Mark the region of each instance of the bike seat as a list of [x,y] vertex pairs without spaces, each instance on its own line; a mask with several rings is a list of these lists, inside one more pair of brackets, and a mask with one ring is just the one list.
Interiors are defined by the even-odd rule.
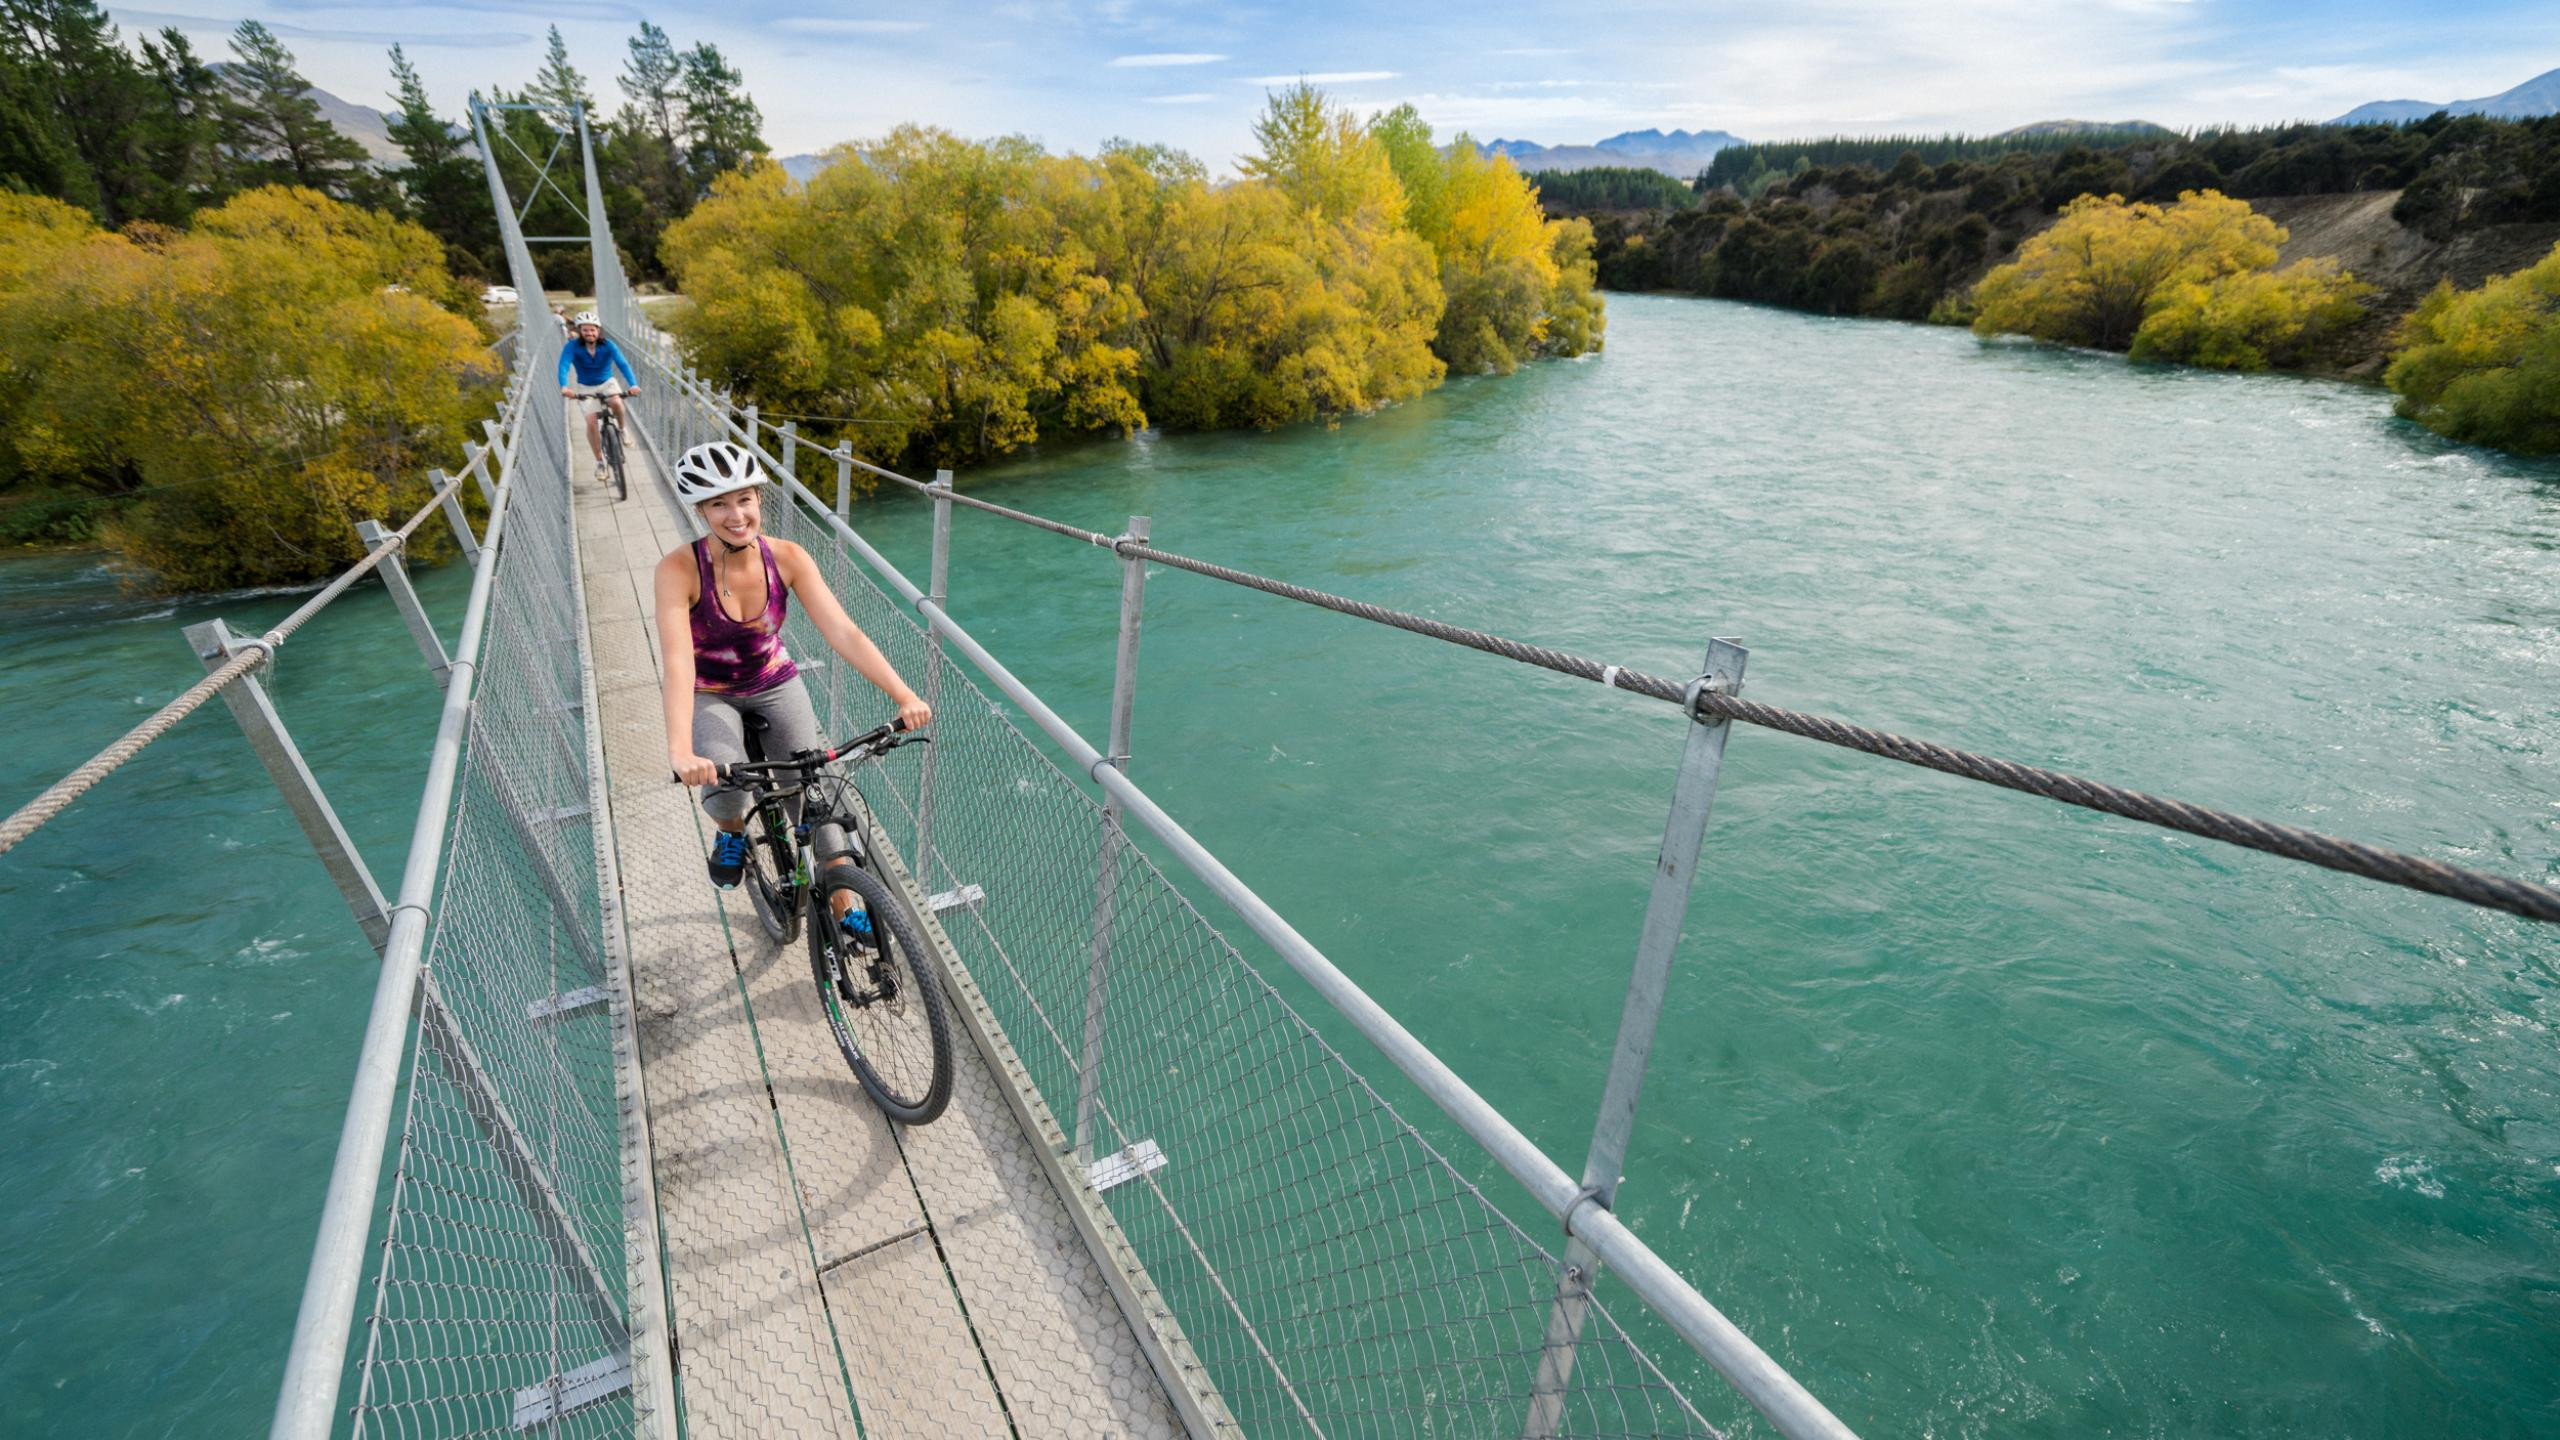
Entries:
[[745,748],[750,761],[760,762],[769,758],[764,751],[763,738],[770,728],[769,720],[758,712],[742,710],[740,714]]

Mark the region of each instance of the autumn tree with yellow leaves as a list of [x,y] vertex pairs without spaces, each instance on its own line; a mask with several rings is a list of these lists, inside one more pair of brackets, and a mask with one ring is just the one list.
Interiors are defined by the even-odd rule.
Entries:
[[2084,195],[2066,204],[2057,223],[2020,245],[2017,260],[1993,269],[1973,290],[1977,334],[2019,334],[2061,343],[2128,351],[2135,357],[2251,371],[2289,362],[2321,338],[2363,317],[2359,297],[2371,292],[2328,260],[2302,261],[2278,271],[2273,267],[2288,233],[2243,202],[2210,190],[2184,192],[2173,204],[2127,203],[2121,195]]
[[2458,290],[2443,282],[2401,323],[2400,350],[2385,373],[2386,382],[2398,395],[2398,413],[2453,439],[2534,454],[2560,453],[2560,245],[2526,269],[2493,277],[2476,289]]
[[804,188],[768,166],[723,178],[693,214],[667,232],[661,250],[694,304],[680,331],[697,364],[774,413],[805,415],[818,433],[851,435],[866,453],[957,461],[1006,452],[1046,434],[1275,426],[1363,412],[1420,395],[1450,371],[1508,370],[1532,355],[1596,350],[1605,321],[1593,284],[1588,227],[1548,224],[1510,163],[1458,145],[1443,158],[1409,111],[1363,124],[1302,84],[1271,95],[1241,180],[1213,184],[1196,160],[1161,147],[1112,142],[1098,156],[1052,156],[1027,140],[972,141],[908,126],[875,143],[841,148]]
[[[304,190],[276,187],[248,191],[198,216],[186,233],[144,223],[103,231],[85,213],[51,200],[0,194],[0,478],[132,492],[135,498],[103,535],[145,582],[173,589],[298,582],[332,573],[363,554],[353,528],[358,519],[402,520],[428,497],[427,468],[452,463],[498,372],[479,327],[462,314],[477,307],[444,270],[442,245],[420,228]],[[443,541],[433,530],[420,535],[424,553]]]

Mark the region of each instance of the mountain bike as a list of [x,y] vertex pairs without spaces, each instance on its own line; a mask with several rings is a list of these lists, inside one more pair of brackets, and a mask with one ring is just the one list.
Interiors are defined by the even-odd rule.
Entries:
[[627,405],[636,395],[637,391],[595,391],[572,392],[572,399],[594,402],[601,410],[600,436],[605,461],[610,470],[616,501],[627,498],[627,491],[622,424],[615,408],[608,401],[613,398],[622,398]]
[[[952,1089],[952,1044],[941,990],[914,922],[866,847],[849,796],[849,772],[907,743],[930,743],[931,737],[883,726],[841,745],[797,752],[786,760],[761,759],[760,727],[750,726],[746,740],[755,759],[721,767],[720,779],[751,794],[750,851],[743,882],[763,929],[781,945],[804,933],[821,1007],[836,1043],[862,1086],[890,1118],[909,1125],[925,1124],[943,1113]],[[831,900],[839,891],[851,891],[868,925],[867,937],[838,923]],[[801,800],[801,818],[792,822],[790,801]],[[853,763],[841,772],[826,768],[846,758]]]

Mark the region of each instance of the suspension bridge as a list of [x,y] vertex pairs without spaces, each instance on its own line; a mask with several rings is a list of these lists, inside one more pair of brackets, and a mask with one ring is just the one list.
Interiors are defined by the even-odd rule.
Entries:
[[[1586,1436],[1852,1433],[1611,1213],[1728,732],[1748,723],[2548,921],[2560,918],[2560,892],[1743,700],[1744,651],[1716,641],[1694,679],[1672,681],[1219,567],[1150,546],[1143,516],[1104,536],[877,470],[935,507],[933,569],[916,585],[846,521],[857,460],[729,403],[647,322],[618,264],[582,116],[552,113],[560,144],[534,167],[528,201],[574,147],[587,221],[591,248],[599,313],[644,376],[626,499],[584,482],[581,428],[549,382],[550,317],[485,107],[474,116],[519,303],[498,413],[423,509],[394,531],[366,523],[366,559],[262,635],[189,629],[207,678],[0,826],[3,852],[218,694],[267,768],[383,963],[274,1421],[274,1435]],[[1179,568],[1678,705],[1691,721],[1614,1058],[1580,1170],[1549,1159],[1188,833],[1127,774],[1146,573]],[[858,776],[862,822],[932,951],[964,1041],[951,1110],[912,1130],[886,1123],[842,1065],[801,961],[702,878],[706,834],[689,793],[667,782],[649,572],[699,529],[662,482],[673,455],[711,437],[753,446],[777,478],[766,529],[809,549],[853,617],[936,708],[938,745],[902,750]],[[444,700],[406,869],[387,894],[356,854],[257,675],[305,620],[369,575],[387,585]],[[946,611],[949,519],[965,505],[1108,551],[1123,583],[1111,732],[1097,745],[1074,731]],[[1384,1061],[1546,1213],[1524,1229],[1361,1075]],[[458,644],[444,647],[402,568],[403,542],[432,522],[451,527],[474,574]],[[1361,1055],[1338,1052],[1157,865],[1176,864],[1366,1042]],[[829,735],[869,728],[880,702],[837,661],[803,662]],[[1692,1350],[1731,1390],[1688,1391],[1629,1330]],[[1602,1277],[1632,1305],[1624,1323],[1597,1294]],[[792,634],[799,656],[829,655],[814,631]],[[834,464],[831,498],[803,481]]]

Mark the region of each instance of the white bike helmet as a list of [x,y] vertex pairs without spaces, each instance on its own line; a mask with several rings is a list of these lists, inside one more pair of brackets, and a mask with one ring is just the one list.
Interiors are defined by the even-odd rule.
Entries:
[[698,445],[685,452],[674,465],[674,486],[680,500],[689,507],[729,493],[763,484],[765,478],[753,457],[743,448],[731,442],[715,440]]
[[588,325],[598,325],[601,329],[601,323],[596,311],[588,310],[579,312],[572,320],[573,327],[582,327]]

